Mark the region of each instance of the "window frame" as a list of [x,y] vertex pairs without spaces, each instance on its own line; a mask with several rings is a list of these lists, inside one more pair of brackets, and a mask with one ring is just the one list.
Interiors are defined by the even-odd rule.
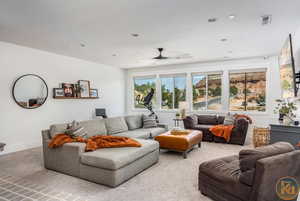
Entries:
[[[159,109],[162,111],[178,111],[179,109],[180,108],[175,108],[175,88],[176,84],[175,78],[184,78],[185,80],[185,101],[187,101],[188,97],[187,93],[188,89],[187,80],[187,74],[185,73],[178,73],[176,74],[160,74],[158,75],[159,83],[159,87],[160,91],[159,95],[160,93],[158,104],[159,102]],[[173,95],[172,96],[172,108],[163,108],[162,102],[163,104],[162,95],[163,91],[162,90],[162,79],[165,78],[172,78]]]
[[[199,112],[203,111],[210,112],[222,112],[223,110],[223,90],[223,79],[224,74],[223,71],[219,71],[215,72],[209,72],[201,73],[197,72],[191,73],[191,111],[194,112]],[[208,109],[208,77],[211,75],[219,75],[221,79],[221,108],[220,110],[216,110]],[[194,76],[205,76],[206,87],[205,88],[205,105],[204,109],[196,109],[194,108],[194,104],[193,97],[194,99],[193,92],[193,86]]]
[[[267,105],[268,99],[267,100],[268,88],[268,68],[264,67],[266,68],[255,68],[236,70],[229,70],[228,73],[228,105],[227,105],[229,113],[237,113],[237,112],[241,113],[250,114],[254,114],[261,115],[268,114],[268,109]],[[230,74],[245,74],[245,89],[247,85],[247,81],[246,77],[247,73],[260,73],[263,72],[265,73],[265,83],[266,81],[265,90],[265,110],[263,111],[251,110],[247,110],[247,104],[245,106],[246,109],[244,110],[231,110],[230,101]],[[245,92],[245,99],[247,103],[247,96],[247,95]]]
[[153,109],[156,109],[157,108],[157,83],[158,85],[157,80],[157,76],[153,74],[149,75],[142,76],[144,75],[138,76],[133,76],[131,80],[132,80],[132,100],[131,98],[132,102],[132,110],[139,111],[147,111],[147,108],[137,108],[135,102],[135,100],[136,102],[134,93],[135,91],[135,80],[138,79],[153,79],[153,81],[155,84],[155,95],[153,100],[152,101],[155,99],[156,99],[155,102],[156,104],[153,104]]

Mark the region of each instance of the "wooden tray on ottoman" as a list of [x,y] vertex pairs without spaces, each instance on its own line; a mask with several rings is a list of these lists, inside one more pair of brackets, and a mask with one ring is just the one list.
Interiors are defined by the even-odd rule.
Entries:
[[164,149],[183,153],[183,157],[186,158],[189,151],[192,150],[195,145],[197,145],[201,148],[202,135],[202,131],[195,130],[191,130],[190,133],[182,135],[172,135],[170,130],[167,132],[155,137],[155,140],[159,142],[160,146],[160,149]]

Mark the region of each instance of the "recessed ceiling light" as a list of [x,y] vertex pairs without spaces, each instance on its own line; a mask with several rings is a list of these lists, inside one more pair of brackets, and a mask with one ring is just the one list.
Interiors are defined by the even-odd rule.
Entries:
[[228,41],[228,39],[224,38],[223,38],[219,41],[224,42]]
[[263,15],[265,16],[261,16],[262,24],[262,25],[266,25],[271,24],[272,20],[272,15]]
[[135,33],[134,33],[130,34],[134,37],[138,37],[140,35]]
[[236,18],[237,17],[233,14],[229,15],[228,18],[232,20]]
[[81,43],[80,44],[81,47],[85,47],[85,44]]
[[208,21],[209,23],[213,23],[217,21],[217,18],[209,18]]

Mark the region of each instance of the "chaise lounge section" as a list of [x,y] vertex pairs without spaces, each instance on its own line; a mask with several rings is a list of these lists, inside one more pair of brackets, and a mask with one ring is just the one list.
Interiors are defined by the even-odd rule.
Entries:
[[44,162],[45,168],[53,170],[101,184],[112,187],[116,187],[159,161],[159,144],[155,141],[149,139],[166,131],[167,127],[164,125],[159,125],[159,127],[149,128],[142,128],[142,115],[137,115],[133,116],[119,117],[105,119],[101,119],[79,122],[86,129],[88,136],[101,135],[110,135],[130,137],[133,138],[143,145],[140,147],[133,147],[111,148],[99,149],[92,152],[85,152],[85,143],[66,143],[61,147],[53,149],[47,147],[52,137],[66,130],[67,124],[58,124],[50,126],[50,129],[42,131]]

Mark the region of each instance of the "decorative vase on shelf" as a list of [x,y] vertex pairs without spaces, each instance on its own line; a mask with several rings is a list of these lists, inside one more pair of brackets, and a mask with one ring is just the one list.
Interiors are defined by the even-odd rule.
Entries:
[[289,117],[285,115],[283,118],[283,124],[286,125],[291,125],[293,122],[293,120]]

